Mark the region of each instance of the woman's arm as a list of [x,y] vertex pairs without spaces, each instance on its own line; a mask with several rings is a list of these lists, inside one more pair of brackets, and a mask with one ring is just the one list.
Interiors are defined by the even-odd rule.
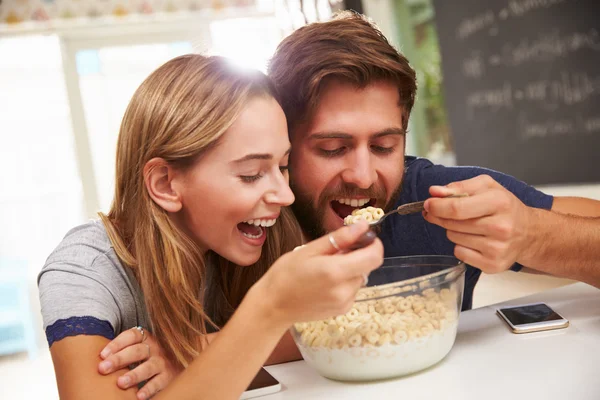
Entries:
[[[195,399],[237,399],[250,383],[289,326],[288,320],[265,308],[265,294],[251,293],[252,289],[231,319],[213,341],[187,369],[182,373],[163,391],[158,393],[153,399]],[[50,349],[54,365],[60,400],[78,400],[83,397],[89,400],[118,400],[137,399],[135,386],[123,391],[115,384],[118,378],[128,372],[127,367],[105,375],[98,374],[98,365],[102,360],[99,355],[110,340],[100,336],[86,336],[82,335],[66,338],[54,343]]]
[[291,333],[287,331],[280,340],[275,349],[268,358],[264,365],[272,365],[294,361],[301,360],[302,356],[292,337]]
[[[237,400],[250,383],[289,327],[296,321],[309,321],[345,313],[351,308],[357,291],[364,282],[364,276],[382,264],[384,248],[378,239],[366,248],[345,253],[342,249],[348,249],[368,228],[366,222],[343,228],[333,233],[331,241],[326,237],[314,241],[297,251],[284,254],[249,291],[235,313],[209,346],[163,391],[158,393],[153,399],[199,400],[204,399]],[[117,371],[115,375],[103,376],[97,373],[100,351],[109,343],[106,339],[87,336],[79,336],[55,342],[51,348],[61,400],[96,399],[135,399],[135,393],[119,389],[113,382],[125,371]],[[332,241],[338,245],[334,249]]]
[[[133,328],[122,333],[105,347],[103,352],[108,349],[110,355],[102,358],[103,361],[98,364],[98,372],[103,375],[108,375],[118,370],[125,369],[131,365],[138,364],[132,369],[127,371],[116,380],[116,384],[119,388],[124,389],[137,386],[140,382],[145,382],[144,386],[137,393],[138,398],[148,398],[165,389],[183,370],[174,366],[166,357],[159,345],[150,332],[145,332],[145,339],[137,329]],[[264,365],[273,365],[293,361],[301,360],[302,356],[297,347],[289,331],[287,331],[280,340]],[[216,337],[217,333],[207,334],[208,344]],[[151,355],[149,359],[145,344],[148,344],[151,350]],[[110,363],[107,367],[106,360]]]
[[101,360],[99,354],[109,341],[105,337],[80,335],[65,338],[52,344],[50,350],[55,370],[60,400],[72,400],[84,398],[90,400],[113,399],[136,399],[136,387],[125,390],[118,388],[115,383],[119,376],[123,375],[128,369],[121,369],[105,376],[98,374],[98,364]]
[[[116,385],[123,390],[136,386],[145,381],[144,386],[138,391],[137,398],[148,398],[165,389],[183,370],[174,366],[166,357],[163,351],[151,333],[147,331],[142,335],[137,329],[133,328],[123,332],[109,343],[100,354],[103,360],[98,366],[99,374],[108,375],[118,370],[127,368],[135,364],[135,367],[122,375],[116,381]],[[300,360],[302,357],[289,331],[283,335],[264,365],[271,365]],[[215,337],[217,333],[207,334],[207,338],[209,345]],[[148,356],[148,348],[144,345],[148,345],[151,350],[151,357]]]
[[277,344],[282,336],[289,327],[289,321],[263,305],[268,302],[267,293],[262,292],[257,288],[252,288],[229,321],[213,341],[187,369],[183,372],[163,391],[156,396],[156,400],[167,399],[189,400],[216,399],[237,399],[248,386]]

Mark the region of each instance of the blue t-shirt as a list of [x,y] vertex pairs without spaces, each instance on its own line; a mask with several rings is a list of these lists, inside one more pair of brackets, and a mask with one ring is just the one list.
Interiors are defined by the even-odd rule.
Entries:
[[[434,185],[446,185],[452,182],[465,180],[484,174],[488,174],[528,206],[550,210],[553,202],[553,197],[545,194],[526,184],[508,175],[480,167],[446,167],[439,165],[435,165],[427,159],[407,156],[405,162],[405,170],[402,191],[396,206],[411,202],[422,201],[430,197],[429,188]],[[446,229],[429,223],[419,213],[409,215],[388,218],[383,224],[380,237],[384,245],[386,257],[418,255],[446,255],[453,256],[455,245],[446,236]],[[471,266],[467,266],[463,303],[463,310],[472,309],[473,293],[476,284],[481,274],[480,270]],[[521,265],[516,264],[511,268],[516,271],[521,269]]]

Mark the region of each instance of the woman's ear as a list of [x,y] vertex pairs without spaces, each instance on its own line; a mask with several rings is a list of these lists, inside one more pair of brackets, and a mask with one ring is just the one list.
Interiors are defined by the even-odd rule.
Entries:
[[174,168],[161,158],[154,158],[146,163],[143,169],[145,186],[149,194],[153,201],[166,211],[172,213],[180,211],[182,207],[181,195],[177,191],[173,182],[175,172]]

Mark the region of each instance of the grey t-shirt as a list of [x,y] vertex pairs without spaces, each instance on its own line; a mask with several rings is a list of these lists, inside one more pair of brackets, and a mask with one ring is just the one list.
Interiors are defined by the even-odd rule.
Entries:
[[65,337],[83,334],[103,336],[111,340],[123,331],[138,325],[149,329],[149,319],[145,308],[143,295],[140,287],[131,270],[121,264],[113,248],[101,221],[92,221],[71,230],[48,258],[38,277],[39,294],[44,327],[49,345]]

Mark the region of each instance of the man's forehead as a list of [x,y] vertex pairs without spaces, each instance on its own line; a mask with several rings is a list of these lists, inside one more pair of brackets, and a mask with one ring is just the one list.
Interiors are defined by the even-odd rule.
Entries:
[[363,88],[359,88],[353,85],[336,83],[332,83],[322,91],[318,103],[305,121],[302,132],[310,134],[320,131],[338,131],[352,134],[356,130],[368,129],[373,133],[395,127],[402,128],[403,108],[400,104],[400,99],[397,87],[390,83],[383,82],[371,84]]

